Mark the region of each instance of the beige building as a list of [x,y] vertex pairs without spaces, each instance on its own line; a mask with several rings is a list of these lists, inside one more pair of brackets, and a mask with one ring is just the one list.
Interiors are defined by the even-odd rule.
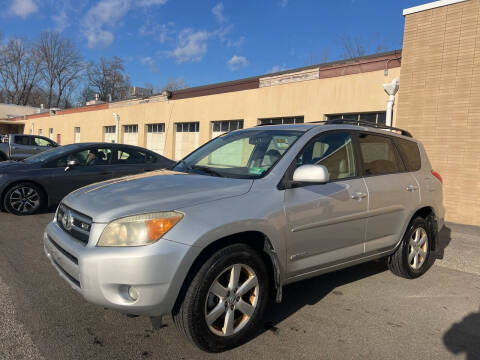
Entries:
[[405,10],[405,25],[400,80],[400,89],[395,125],[407,129],[425,145],[434,169],[440,173],[444,180],[444,201],[449,221],[467,224],[480,225],[480,182],[479,178],[480,166],[480,0],[450,0],[436,2]]
[[[388,97],[381,86],[400,75],[400,51],[394,51],[353,60],[337,62],[287,71],[279,73],[177,91],[171,94],[151,96],[147,98],[95,105],[24,117],[26,133],[43,134],[62,144],[89,141],[119,142],[143,146],[174,159],[180,159],[200,145],[224,132],[268,122],[279,123],[320,121],[329,116],[344,116],[374,121],[385,122],[385,111]],[[388,66],[389,70],[386,77],[384,69]]]
[[23,133],[24,129],[24,122],[17,119],[11,120],[19,116],[34,114],[40,112],[40,109],[35,107],[17,105],[0,103],[0,135],[4,134],[15,133]]
[[115,141],[143,146],[174,159],[180,159],[200,145],[226,131],[253,126],[263,123],[291,123],[316,121],[339,117],[385,123],[388,96],[381,86],[397,77],[401,80],[393,116],[393,125],[407,129],[425,144],[434,168],[443,177],[447,220],[467,224],[480,225],[480,209],[477,198],[480,193],[480,182],[477,178],[480,168],[480,0],[442,0],[405,10],[405,26],[403,50],[286,71],[257,77],[187,89],[143,99],[96,105],[24,117],[25,132],[46,135],[63,144],[84,141]]

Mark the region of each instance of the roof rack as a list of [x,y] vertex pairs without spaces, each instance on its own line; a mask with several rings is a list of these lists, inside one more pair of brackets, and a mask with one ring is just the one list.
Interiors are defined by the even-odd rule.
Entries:
[[337,119],[331,119],[324,121],[315,121],[309,123],[321,123],[326,125],[333,124],[339,124],[354,125],[370,127],[379,129],[395,131],[399,132],[401,135],[413,138],[412,134],[409,131],[402,129],[390,126],[359,120]]

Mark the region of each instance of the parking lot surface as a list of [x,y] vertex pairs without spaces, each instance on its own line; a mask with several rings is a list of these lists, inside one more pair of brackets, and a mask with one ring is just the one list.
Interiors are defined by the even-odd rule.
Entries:
[[480,359],[480,231],[475,228],[450,225],[443,231],[435,265],[421,278],[414,280],[401,279],[390,273],[382,262],[372,262],[291,285],[284,289],[284,303],[269,306],[262,331],[249,342],[238,348],[221,354],[207,354],[200,351],[177,333],[170,317],[164,317],[164,327],[154,330],[149,317],[128,318],[124,315],[89,304],[59,277],[44,255],[41,232],[54,215],[50,211],[36,216],[19,217],[0,212],[0,359],[188,359],[211,358],[246,359],[258,358],[273,359],[349,359],[353,358],[374,359]]

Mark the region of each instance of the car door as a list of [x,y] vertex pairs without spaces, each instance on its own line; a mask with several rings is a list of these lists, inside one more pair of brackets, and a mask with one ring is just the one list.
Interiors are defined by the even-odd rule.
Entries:
[[[52,202],[58,202],[66,195],[72,191],[95,182],[111,179],[113,175],[113,168],[111,160],[112,154],[112,148],[100,147],[92,147],[72,152],[57,159],[48,165],[51,169],[50,180],[56,184],[50,191]],[[70,160],[78,161],[76,166],[67,166]]]
[[135,148],[125,147],[119,147],[114,150],[114,158],[116,159],[113,171],[113,177],[117,178],[118,177],[135,174],[151,171],[156,169],[155,165],[150,154],[145,151],[141,151]]
[[369,216],[367,224],[365,243],[366,254],[385,251],[394,247],[403,235],[404,226],[420,201],[420,197],[416,180],[406,169],[392,141],[392,136],[359,132],[358,139],[360,154],[360,158],[369,195]]
[[10,158],[13,160],[21,160],[26,158],[31,155],[35,154],[34,145],[32,136],[24,135],[13,135],[13,138],[10,144]]
[[287,250],[287,269],[290,277],[299,275],[362,256],[364,252],[364,237],[367,219],[368,194],[364,181],[359,175],[359,169],[356,163],[355,150],[351,133],[347,131],[334,131],[321,134],[315,138],[301,151],[296,160],[296,167],[307,164],[323,165],[329,170],[330,182],[322,184],[306,184],[285,190],[284,206],[289,228]]

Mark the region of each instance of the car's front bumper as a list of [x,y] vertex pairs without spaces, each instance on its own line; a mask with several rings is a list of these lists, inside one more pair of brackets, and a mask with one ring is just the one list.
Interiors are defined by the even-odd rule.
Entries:
[[[44,234],[44,247],[47,256],[62,277],[89,302],[126,313],[152,316],[165,314],[171,311],[186,275],[191,265],[201,249],[162,239],[152,245],[136,247],[104,247],[86,246],[65,232],[52,221],[47,227]],[[135,300],[131,298],[128,290],[132,285],[140,296]]]

